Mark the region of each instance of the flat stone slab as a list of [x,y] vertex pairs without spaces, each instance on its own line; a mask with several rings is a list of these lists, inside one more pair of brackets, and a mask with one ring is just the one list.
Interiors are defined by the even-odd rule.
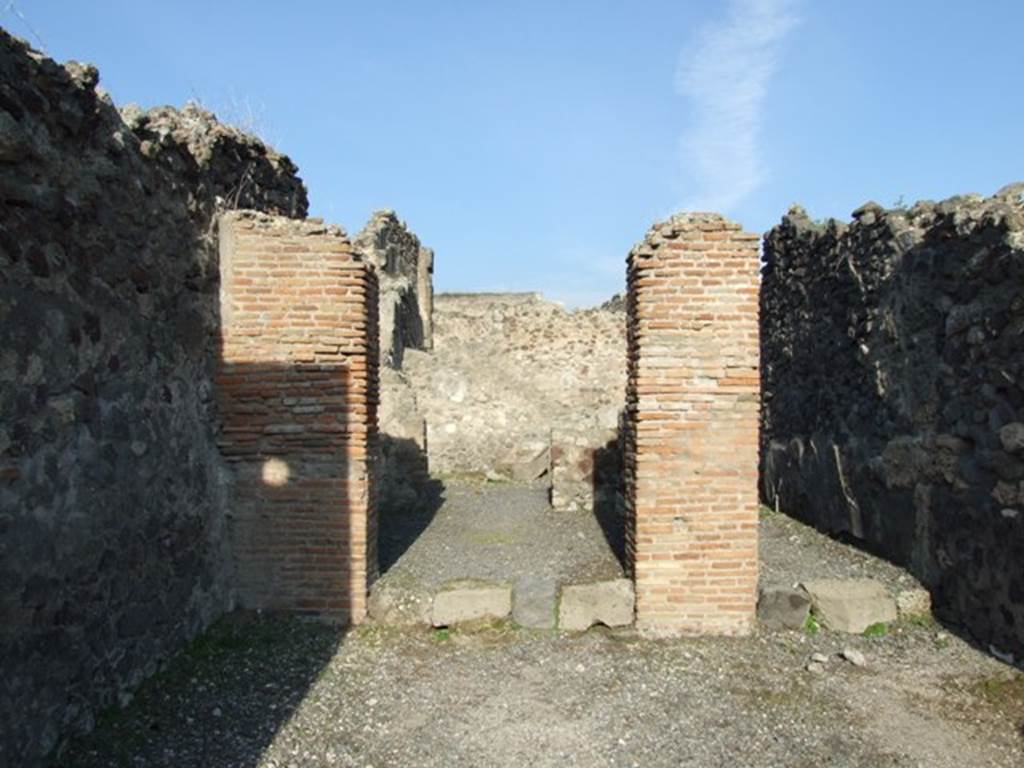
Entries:
[[568,631],[583,631],[597,624],[602,624],[609,627],[627,626],[633,624],[635,612],[635,596],[632,582],[626,578],[614,580],[564,586],[561,591],[559,606],[559,628]]
[[512,610],[512,618],[520,626],[532,629],[554,629],[556,622],[556,606],[557,586],[554,579],[539,577],[527,577],[517,582],[513,591]]
[[803,629],[811,609],[811,598],[805,590],[797,588],[785,587],[764,587],[760,592],[757,607],[757,618],[765,626],[772,629]]
[[378,583],[371,589],[367,605],[370,618],[381,624],[393,626],[429,626],[431,622],[431,611],[432,601],[431,596],[427,593],[410,589],[405,589],[385,583]]
[[434,597],[431,614],[431,624],[435,627],[443,627],[465,622],[483,619],[503,619],[510,615],[512,604],[512,591],[507,585],[483,584],[476,582],[455,582],[444,586]]
[[803,582],[801,586],[806,590],[810,598],[812,611],[824,626],[832,630],[859,634],[873,624],[894,622],[898,617],[896,602],[887,588],[879,582],[869,579],[823,579]]

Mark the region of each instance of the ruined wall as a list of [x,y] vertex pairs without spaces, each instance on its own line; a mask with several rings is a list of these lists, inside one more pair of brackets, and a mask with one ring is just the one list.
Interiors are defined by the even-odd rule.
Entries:
[[636,588],[636,623],[642,631],[658,634],[742,634],[751,631],[755,608],[758,560],[757,436],[759,391],[758,360],[758,237],[713,213],[680,214],[654,228],[630,253],[628,268],[628,378],[625,445],[626,557]]
[[598,309],[568,311],[536,294],[437,294],[434,305],[434,345],[431,354],[407,350],[403,367],[427,426],[427,448],[431,471],[441,473],[493,473],[524,480],[535,479],[550,472],[552,431],[572,436],[566,439],[588,441],[596,447],[614,437],[625,388],[625,315],[621,311]]
[[419,240],[391,210],[375,211],[365,228],[356,236],[353,244],[378,274],[380,298],[379,304],[380,356],[381,364],[401,370],[405,348],[430,349],[432,345],[433,265],[433,252],[421,245]]
[[221,290],[223,308],[221,366],[217,381],[223,425],[220,445],[230,463],[234,485],[231,530],[239,603],[245,608],[302,611],[344,622],[363,620],[369,580],[376,574],[376,529],[374,472],[376,458],[377,354],[377,274],[354,251],[343,231],[314,220],[299,221],[244,212],[226,214],[220,222]]
[[84,64],[60,66],[0,30],[0,585],[0,764],[33,765],[66,734],[89,728],[97,711],[109,706],[233,602],[225,525],[226,500],[222,465],[215,442],[215,409],[212,379],[220,312],[213,214],[225,201],[287,215],[305,213],[307,196],[291,162],[263,145],[215,122],[202,110],[133,112],[126,121],[96,88],[97,70]]
[[380,297],[378,302],[379,350],[381,368],[379,417],[381,461],[379,467],[379,505],[384,514],[409,512],[423,504],[429,487],[427,463],[425,421],[418,408],[415,392],[402,370],[406,349],[429,350],[432,346],[433,330],[433,255],[391,210],[376,212],[352,243],[377,275]]
[[852,224],[813,222],[796,207],[766,237],[763,301],[763,377],[762,491],[766,502],[825,529],[850,535],[884,556],[910,567],[933,590],[933,602],[941,617],[966,627],[980,641],[1024,659],[1024,447],[1024,209],[1019,185],[990,198],[964,197],[887,211],[871,203],[855,212]]

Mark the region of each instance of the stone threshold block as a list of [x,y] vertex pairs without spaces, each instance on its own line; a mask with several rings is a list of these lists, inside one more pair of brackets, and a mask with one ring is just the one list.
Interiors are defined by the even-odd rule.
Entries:
[[801,588],[771,586],[760,589],[757,607],[757,618],[762,625],[771,629],[787,629],[798,630],[804,627],[810,612],[811,600],[807,592]]
[[559,603],[559,629],[567,631],[584,631],[597,624],[613,627],[629,626],[634,623],[635,600],[633,584],[628,578],[584,584],[568,585],[562,588]]
[[539,577],[526,577],[517,581],[513,594],[512,619],[518,626],[528,629],[553,629],[556,623],[557,584],[554,579]]
[[461,623],[484,619],[505,619],[510,615],[512,608],[512,589],[506,585],[475,581],[458,580],[445,585],[434,596],[430,623],[435,627],[445,627]]

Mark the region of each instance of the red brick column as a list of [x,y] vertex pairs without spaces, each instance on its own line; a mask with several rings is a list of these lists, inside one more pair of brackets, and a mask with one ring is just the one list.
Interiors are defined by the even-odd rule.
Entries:
[[343,231],[314,220],[298,220],[234,211],[220,221],[222,344],[218,396],[222,424],[221,449],[233,471],[231,535],[237,575],[238,598],[242,607],[307,612],[333,620],[357,622],[365,617],[367,589],[376,572],[377,336],[376,275],[353,251]]
[[681,214],[653,228],[628,259],[628,362],[626,450],[627,562],[636,584],[638,628],[656,634],[744,634],[753,627],[757,586],[759,342],[758,330],[759,238],[715,214]]

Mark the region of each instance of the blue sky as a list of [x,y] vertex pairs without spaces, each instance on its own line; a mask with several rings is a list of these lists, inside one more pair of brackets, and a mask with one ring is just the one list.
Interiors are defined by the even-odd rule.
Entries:
[[571,305],[596,303],[623,288],[625,255],[652,222],[684,207],[714,207],[759,233],[772,226],[793,202],[801,202],[814,217],[844,217],[869,198],[886,205],[971,191],[987,193],[1024,176],[1020,137],[1024,111],[1020,90],[1024,4],[1016,0],[965,2],[799,0],[484,2],[192,2],[3,0],[0,24],[59,59],[92,61],[117,103],[176,104],[197,99],[227,120],[250,125],[295,160],[310,191],[311,212],[358,232],[374,208],[393,208],[435,253],[438,290],[540,290]]

